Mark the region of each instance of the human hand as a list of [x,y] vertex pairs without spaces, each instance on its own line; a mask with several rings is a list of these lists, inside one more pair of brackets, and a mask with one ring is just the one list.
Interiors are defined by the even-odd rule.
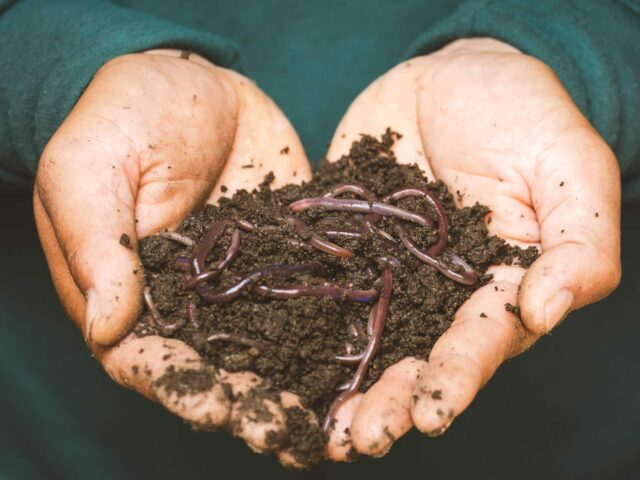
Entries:
[[[404,136],[393,145],[399,163],[417,163],[430,177],[444,181],[451,192],[459,192],[457,206],[470,206],[478,202],[492,208],[487,220],[489,232],[521,247],[535,246],[543,253],[527,271],[517,266],[494,266],[488,271],[494,275],[493,282],[477,290],[459,310],[450,329],[436,342],[427,362],[408,357],[387,369],[379,381],[364,394],[355,395],[339,410],[327,451],[331,460],[346,460],[352,447],[362,454],[377,456],[385,454],[396,440],[413,426],[432,436],[441,435],[466,408],[502,362],[522,352],[560,323],[569,312],[608,296],[620,280],[620,180],[617,162],[612,152],[576,107],[555,74],[546,65],[494,39],[458,40],[437,52],[405,62],[378,79],[355,100],[339,125],[327,156],[333,161],[348,151],[350,142],[360,133],[376,135],[390,127]],[[520,317],[505,310],[506,302],[520,307]]]
[[[185,59],[179,51],[158,50],[115,58],[101,68],[43,152],[38,169],[34,194],[34,207],[37,226],[53,279],[65,310],[81,330],[98,359],[114,380],[162,404],[194,425],[207,429],[227,425],[253,448],[262,451],[270,448],[267,435],[285,430],[282,408],[298,403],[297,397],[283,392],[280,401],[265,400],[265,405],[273,414],[272,421],[247,421],[247,409],[237,395],[256,385],[255,375],[245,373],[209,372],[214,379],[210,390],[180,397],[156,382],[169,367],[199,371],[206,368],[196,351],[179,341],[154,336],[139,338],[127,334],[140,313],[144,274],[136,251],[137,239],[177,226],[188,213],[219,198],[223,184],[230,193],[239,188],[253,189],[270,170],[275,173],[274,187],[310,178],[310,169],[298,137],[281,111],[250,81],[240,75],[217,67],[193,53]],[[232,386],[235,402],[225,396],[222,381]],[[282,462],[296,462],[286,450],[279,453]],[[119,243],[123,233],[129,237],[132,249]],[[279,151],[285,147],[289,147],[286,156]]]

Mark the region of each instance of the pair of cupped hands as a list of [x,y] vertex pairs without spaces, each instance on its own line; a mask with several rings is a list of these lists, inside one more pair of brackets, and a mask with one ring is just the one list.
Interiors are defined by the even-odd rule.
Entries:
[[[429,178],[444,181],[461,207],[480,203],[489,206],[488,231],[522,247],[536,246],[542,254],[528,270],[515,266],[491,266],[492,282],[476,291],[458,312],[450,328],[437,342],[426,361],[409,357],[390,367],[366,393],[356,395],[340,408],[327,448],[328,458],[337,461],[350,459],[353,451],[379,457],[413,426],[431,436],[442,434],[469,404],[502,363],[520,353],[559,324],[569,312],[602,298],[613,290],[620,279],[619,240],[620,178],[614,154],[578,109],[550,67],[504,43],[491,39],[462,39],[435,52],[400,64],[372,83],[352,104],[338,127],[326,157],[336,161],[362,133],[380,135],[388,126],[403,135],[393,148],[400,163],[417,163]],[[247,414],[240,395],[229,398],[218,383],[208,391],[178,397],[155,382],[170,364],[178,368],[197,368],[202,362],[195,350],[180,341],[152,336],[137,339],[128,333],[140,313],[143,272],[136,251],[119,243],[123,233],[135,240],[166,229],[175,229],[187,214],[222,196],[221,187],[252,189],[272,170],[275,175],[274,187],[311,178],[311,168],[294,129],[276,105],[250,80],[193,54],[187,57],[177,50],[156,50],[114,58],[100,69],[41,155],[34,194],[35,218],[53,279],[67,313],[83,332],[92,351],[115,381],[134,389],[192,423],[207,428],[228,425],[256,451],[267,450],[269,432],[287,429],[282,409],[300,403],[296,395],[283,391],[279,400],[265,401],[274,418],[262,422]],[[253,388],[255,374],[216,372],[238,394]],[[285,446],[276,452],[284,464],[301,467]],[[505,303],[520,305],[520,317],[505,309]],[[255,169],[241,168],[252,160]]]

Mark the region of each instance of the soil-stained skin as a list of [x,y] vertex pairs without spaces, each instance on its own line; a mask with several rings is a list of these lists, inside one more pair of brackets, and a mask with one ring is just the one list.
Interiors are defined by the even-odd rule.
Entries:
[[[349,154],[333,164],[324,163],[311,181],[301,186],[291,185],[271,191],[269,176],[255,192],[241,191],[185,219],[177,232],[199,243],[213,224],[220,220],[243,220],[261,228],[242,233],[239,254],[221,277],[208,285],[222,291],[238,280],[232,273],[250,272],[266,265],[320,262],[327,270],[326,279],[303,273],[292,279],[269,279],[270,287],[297,284],[317,285],[323,282],[354,289],[381,289],[378,257],[389,255],[389,246],[377,236],[366,232],[359,238],[344,238],[331,240],[355,254],[349,258],[334,256],[308,246],[309,232],[299,232],[286,217],[292,213],[288,205],[302,198],[321,196],[338,184],[348,183],[362,185],[380,197],[407,186],[425,188],[434,193],[444,207],[450,223],[446,250],[464,259],[478,273],[478,281],[471,287],[452,281],[401,247],[392,253],[402,262],[393,272],[393,289],[379,351],[372,363],[360,390],[366,390],[387,367],[407,356],[426,359],[435,341],[449,326],[457,309],[477,288],[491,280],[484,272],[490,265],[516,262],[526,267],[538,256],[534,249],[524,251],[508,245],[496,236],[489,236],[484,221],[488,209],[481,205],[456,210],[453,199],[442,182],[430,182],[416,166],[397,165],[391,147],[395,135],[388,131],[379,140],[369,135],[354,143]],[[249,288],[229,303],[207,304],[194,289],[185,288],[184,264],[175,259],[192,257],[194,247],[186,247],[169,238],[154,236],[139,241],[139,250],[153,301],[164,322],[183,325],[176,330],[160,327],[146,308],[135,330],[141,336],[156,334],[178,338],[194,348],[210,365],[230,371],[253,371],[264,379],[257,394],[247,395],[247,408],[283,389],[297,394],[321,421],[337,394],[337,388],[352,378],[355,367],[339,364],[334,356],[361,352],[367,345],[366,327],[372,303],[360,303],[328,298],[304,297],[285,300],[267,298]],[[325,438],[317,423],[311,423],[303,410],[296,407],[285,410],[288,439],[274,438],[273,444],[294,446],[294,456],[307,465],[321,460]],[[162,381],[165,388],[187,393],[210,385],[203,373],[168,371]],[[335,224],[346,229],[353,228],[354,214],[347,212],[330,212],[310,208],[295,215],[310,226],[328,216],[335,217]],[[409,197],[394,203],[398,206],[437,221],[436,212],[432,205],[422,197]],[[438,240],[438,230],[405,223],[411,239],[424,249]],[[232,240],[232,228],[227,229],[207,258],[208,264],[222,261]],[[207,339],[220,332],[256,341],[252,343]],[[376,226],[394,236],[396,218],[383,217]],[[357,198],[348,192],[340,198]]]

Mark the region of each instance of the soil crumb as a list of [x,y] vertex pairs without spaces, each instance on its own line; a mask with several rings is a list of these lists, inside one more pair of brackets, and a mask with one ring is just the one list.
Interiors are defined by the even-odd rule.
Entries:
[[[255,191],[240,191],[186,218],[176,232],[199,243],[214,223],[220,220],[249,222],[257,228],[250,232],[241,232],[240,252],[223,274],[206,285],[220,292],[236,284],[240,275],[268,265],[320,262],[328,273],[322,280],[305,273],[289,279],[268,279],[269,286],[316,285],[326,282],[351,289],[381,289],[378,258],[389,254],[389,243],[369,231],[358,238],[339,238],[331,241],[355,253],[352,258],[335,257],[309,246],[310,232],[298,232],[286,217],[293,214],[288,205],[302,198],[322,196],[337,185],[347,183],[362,185],[381,197],[406,186],[422,187],[434,193],[443,205],[450,223],[446,250],[464,259],[478,273],[478,281],[470,286],[456,283],[415,257],[400,244],[393,254],[401,261],[393,275],[393,289],[380,347],[360,389],[366,391],[389,366],[408,356],[426,359],[436,340],[447,330],[457,310],[476,289],[492,280],[485,272],[492,264],[515,264],[527,267],[538,257],[536,248],[524,250],[507,245],[502,239],[489,235],[484,221],[490,209],[481,205],[456,209],[453,198],[442,181],[429,181],[416,165],[398,165],[391,148],[397,135],[389,130],[379,139],[368,135],[353,143],[349,153],[334,163],[323,162],[311,181],[300,185],[288,185],[272,191],[273,174],[268,175]],[[163,335],[179,339],[194,348],[211,366],[231,372],[252,371],[264,379],[260,389],[272,392],[275,402],[281,389],[300,395],[303,406],[317,415],[318,422],[311,422],[304,408],[285,408],[287,439],[274,438],[274,443],[287,444],[295,460],[307,466],[322,461],[326,436],[319,427],[340,386],[352,378],[355,368],[337,363],[335,356],[361,352],[367,344],[366,326],[372,304],[320,297],[303,297],[284,300],[268,298],[249,287],[231,302],[209,304],[193,289],[184,287],[193,249],[170,239],[151,236],[139,241],[139,251],[153,302],[164,323],[182,325],[170,332],[158,326],[148,307],[144,310],[135,330],[138,335]],[[184,394],[211,387],[200,371],[178,371],[169,369],[161,380],[163,387]],[[316,223],[331,216],[334,227],[346,230],[354,227],[354,213],[309,209],[295,214],[317,233]],[[395,202],[396,206],[421,214],[437,222],[436,210],[424,197],[408,197]],[[438,229],[406,224],[411,239],[424,250],[438,240]],[[233,228],[226,228],[205,261],[209,265],[216,265],[224,258],[232,240]],[[396,218],[382,217],[376,226],[394,237]],[[228,341],[231,335],[251,342]],[[340,198],[357,198],[352,193]],[[214,334],[215,341],[206,340]]]
[[505,306],[505,310],[509,312],[516,314],[514,315],[519,315],[520,313],[520,307],[512,304],[510,303],[506,303]]
[[119,241],[119,243],[129,249],[132,249],[133,247],[129,235],[125,233],[123,233],[120,238]]

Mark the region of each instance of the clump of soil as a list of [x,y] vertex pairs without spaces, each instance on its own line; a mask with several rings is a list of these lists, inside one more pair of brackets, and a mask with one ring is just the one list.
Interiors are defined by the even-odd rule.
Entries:
[[[426,359],[434,343],[450,325],[456,311],[475,290],[491,279],[484,273],[490,265],[516,262],[526,267],[535,259],[537,252],[508,246],[502,239],[488,235],[484,220],[489,208],[477,204],[470,208],[456,209],[452,197],[442,182],[430,182],[416,165],[398,165],[391,149],[395,136],[389,129],[379,140],[367,135],[353,143],[350,153],[334,163],[323,163],[311,181],[300,186],[289,185],[273,191],[269,187],[271,175],[253,192],[241,191],[185,219],[177,232],[198,242],[217,220],[245,220],[258,226],[271,225],[276,229],[242,234],[240,253],[230,268],[235,272],[248,272],[269,264],[293,264],[317,261],[327,267],[332,284],[359,289],[380,288],[380,271],[375,262],[376,257],[389,254],[388,247],[375,235],[334,241],[356,254],[351,258],[342,258],[304,247],[308,235],[298,235],[290,224],[281,220],[292,213],[287,205],[301,198],[321,196],[337,184],[352,183],[364,186],[381,196],[406,186],[423,187],[436,194],[451,221],[447,249],[466,260],[480,276],[473,286],[462,285],[449,279],[402,248],[395,253],[402,265],[394,271],[393,291],[380,349],[371,365],[361,389],[365,390],[375,382],[387,367],[407,356]],[[263,387],[272,391],[286,390],[300,395],[305,407],[315,411],[321,423],[339,387],[353,376],[355,368],[341,365],[333,357],[345,354],[348,343],[356,354],[366,347],[366,335],[356,339],[348,329],[349,324],[366,325],[372,304],[311,297],[284,300],[270,299],[249,290],[230,303],[208,304],[192,289],[185,288],[185,273],[176,262],[177,257],[191,257],[192,250],[168,239],[152,236],[140,241],[139,250],[151,295],[160,314],[168,321],[184,319],[192,301],[197,306],[197,322],[189,321],[170,335],[190,345],[214,366],[231,372],[251,370],[265,379]],[[307,464],[322,460],[326,439],[320,428],[309,423],[305,413],[297,407],[285,411],[290,443],[298,460]],[[437,220],[435,210],[424,198],[412,197],[398,201],[397,205]],[[320,209],[310,209],[297,214],[308,226],[331,214],[345,223],[354,218],[352,213],[329,213]],[[137,335],[168,334],[157,326],[150,312],[145,309],[136,328]],[[411,238],[424,249],[437,240],[437,230],[411,226]],[[261,349],[232,342],[206,340],[209,336],[222,332],[247,337],[266,347]],[[227,229],[207,259],[211,263],[221,260],[230,244],[231,229]],[[189,382],[188,374],[181,376],[171,371],[161,380],[166,384]],[[232,276],[226,273],[211,285],[223,291],[234,283]],[[377,226],[391,233],[396,219],[384,217]],[[188,387],[172,387],[185,392],[209,385],[197,375],[197,382]],[[318,283],[318,279],[301,275],[295,283]],[[274,280],[270,284],[288,285],[292,280]]]

